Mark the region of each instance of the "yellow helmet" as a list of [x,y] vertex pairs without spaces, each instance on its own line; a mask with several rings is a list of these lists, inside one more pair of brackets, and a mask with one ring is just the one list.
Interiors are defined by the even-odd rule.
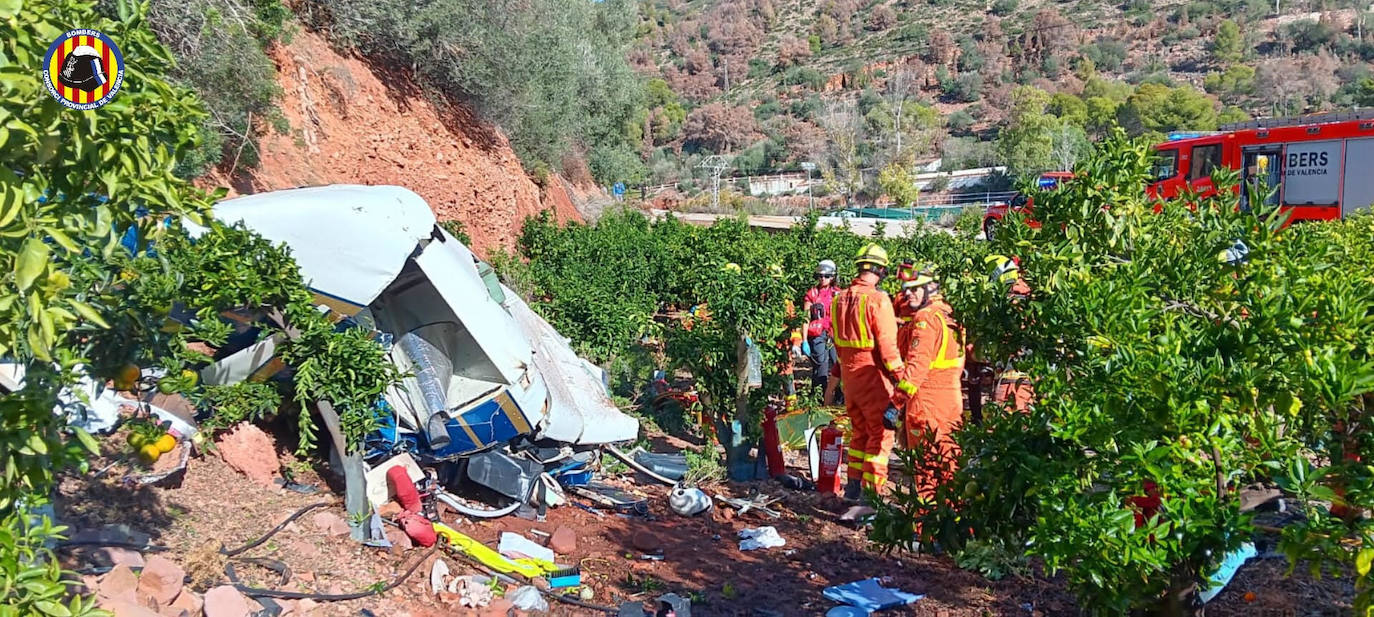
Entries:
[[905,280],[902,285],[903,290],[927,286],[937,282],[934,266],[925,265],[916,269],[909,279]]
[[855,257],[855,264],[861,270],[866,269],[865,264],[882,267],[887,267],[889,262],[887,251],[875,243],[868,243],[859,250]]
[[985,260],[986,263],[992,266],[992,272],[990,278],[993,282],[1004,283],[1011,283],[1015,281],[1019,275],[1019,267],[1013,259],[1000,255],[989,255]]

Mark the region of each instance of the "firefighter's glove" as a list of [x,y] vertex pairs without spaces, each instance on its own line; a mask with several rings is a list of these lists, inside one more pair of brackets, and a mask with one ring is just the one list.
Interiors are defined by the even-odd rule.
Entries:
[[896,406],[889,404],[883,415],[883,425],[886,430],[897,430],[901,421],[901,414]]

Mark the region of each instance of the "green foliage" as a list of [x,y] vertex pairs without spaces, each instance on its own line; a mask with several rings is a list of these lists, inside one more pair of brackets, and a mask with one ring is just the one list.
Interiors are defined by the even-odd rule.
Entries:
[[[44,545],[62,532],[36,509],[46,503],[58,473],[80,466],[97,445],[85,432],[65,426],[65,418],[53,413],[57,392],[77,379],[77,366],[90,363],[88,339],[111,326],[109,297],[116,293],[115,273],[106,260],[119,251],[119,238],[129,227],[140,226],[144,238],[159,233],[157,222],[164,215],[198,217],[208,203],[205,196],[171,174],[178,154],[197,144],[196,122],[206,114],[192,94],[165,81],[172,57],[147,28],[139,5],[129,2],[117,3],[117,20],[97,16],[91,4],[66,0],[34,0],[0,5],[0,115],[6,119],[0,129],[0,268],[7,282],[0,290],[0,355],[26,368],[25,386],[0,398],[0,461],[6,481],[0,487],[0,575],[5,615],[92,615],[93,604],[70,594],[60,566]],[[96,111],[66,110],[45,93],[37,69],[50,43],[74,24],[103,31],[118,43],[126,57],[139,59],[126,70],[124,84],[112,103]],[[139,217],[140,205],[151,211],[151,217]]]
[[1019,0],[995,0],[991,7],[991,12],[996,15],[1004,17],[1013,14],[1017,9],[1019,4]]
[[[505,128],[517,153],[530,168],[540,162],[553,167],[573,145],[586,145],[592,150],[628,145],[622,128],[643,104],[644,90],[625,58],[637,21],[637,3],[627,0],[588,2],[576,0],[539,0],[515,5],[461,0],[415,3],[396,0],[330,0],[320,3],[330,17],[333,33],[367,53],[419,67],[420,77],[437,91],[471,99],[482,113]],[[605,157],[593,172],[620,176],[597,176],[597,180],[607,184],[633,174],[624,164],[623,153]]]
[[[527,220],[518,244],[535,284],[533,307],[595,360],[605,364],[620,356],[633,356],[642,343],[662,339],[665,368],[687,370],[694,378],[703,410],[719,437],[729,438],[730,420],[739,420],[746,435],[758,434],[758,412],[769,397],[781,393],[789,330],[799,326],[802,318],[787,308],[799,304],[817,259],[829,257],[840,263],[842,277],[855,274],[846,257],[857,251],[864,239],[839,229],[817,229],[813,218],[782,234],[747,227],[741,220],[723,220],[708,228],[691,226],[672,218],[652,224],[636,211],[603,216],[595,225],[555,226],[548,217]],[[893,255],[919,256],[956,270],[977,261],[983,249],[968,233],[953,237],[943,231],[883,242]],[[763,386],[737,396],[738,343],[747,336],[760,351]],[[695,306],[698,312],[689,317],[679,313]]]
[[825,76],[815,69],[811,67],[801,66],[793,66],[784,73],[782,80],[784,85],[800,85],[808,88],[812,90],[820,90],[825,84],[826,80]]
[[205,104],[209,113],[200,123],[204,138],[200,146],[184,154],[177,171],[183,177],[198,177],[222,162],[229,169],[256,166],[258,159],[258,135],[275,121],[285,121],[277,106],[281,93],[276,81],[277,69],[264,50],[286,34],[291,15],[290,10],[276,0],[245,2],[241,0],[153,0],[149,5],[148,23],[159,39],[171,49],[176,59],[171,75],[176,81],[191,87]]
[[1046,109],[1051,99],[1047,93],[1031,86],[1018,86],[1012,91],[1006,124],[999,130],[997,147],[1002,159],[1014,175],[1030,175],[1053,167],[1054,141],[1054,131],[1059,125],[1058,120],[1049,114]]
[[[1187,196],[1157,212],[1143,192],[1152,156],[1149,141],[1128,142],[1120,130],[1078,169],[1080,177],[1054,191],[1034,194],[1038,231],[1008,221],[989,250],[1019,256],[1034,296],[1016,304],[983,276],[946,293],[981,356],[1018,359],[1017,367],[1036,377],[1036,402],[1028,414],[991,412],[979,429],[959,432],[959,470],[928,500],[898,490],[875,524],[875,539],[894,545],[914,539],[911,522],[921,522],[921,542],[938,541],[947,548],[981,551],[970,539],[1025,547],[1053,572],[1062,571],[1088,613],[1119,614],[1151,608],[1167,610],[1178,593],[1188,594],[1235,548],[1254,533],[1248,514],[1240,512],[1239,487],[1270,480],[1307,505],[1308,517],[1284,534],[1290,558],[1307,560],[1316,568],[1357,566],[1357,613],[1370,604],[1367,559],[1374,554],[1374,523],[1350,517],[1334,523],[1317,498],[1359,509],[1374,500],[1374,479],[1364,461],[1374,452],[1368,411],[1374,400],[1374,252],[1368,242],[1374,217],[1366,213],[1341,222],[1278,230],[1283,220],[1266,211],[1240,212],[1230,192],[1210,197]],[[1239,239],[1250,249],[1244,262],[1228,261],[1219,253]],[[1156,510],[1147,509],[1151,486],[1161,498]],[[1222,173],[1217,185],[1235,184],[1235,173]],[[966,558],[973,565],[986,562],[977,553]]]
[[909,165],[904,161],[898,160],[888,165],[880,173],[878,182],[884,193],[894,201],[897,207],[907,208],[915,205],[919,197],[920,190],[915,183],[915,176],[911,172]]
[[1119,124],[1134,136],[1147,133],[1158,134],[1174,130],[1215,130],[1218,125],[1216,103],[1204,94],[1188,86],[1171,87],[1152,83],[1146,83],[1140,85],[1118,110],[1117,117]]
[[1229,19],[1225,19],[1218,23],[1216,32],[1209,48],[1212,58],[1217,64],[1225,66],[1238,62],[1243,58],[1245,50],[1245,43],[1243,35],[1235,22]]
[[472,240],[470,236],[467,232],[466,226],[462,220],[453,219],[453,220],[440,221],[439,225],[447,232],[460,242],[466,246],[472,246]]
[[1106,71],[1115,72],[1120,70],[1127,55],[1127,48],[1122,42],[1108,38],[1099,38],[1096,42],[1081,47],[1079,51],[1082,57],[1092,62],[1097,69]]
[[700,486],[707,483],[718,482],[725,479],[726,473],[721,458],[713,446],[709,446],[701,452],[687,451],[685,455],[687,466],[687,471],[682,480],[683,484],[690,486]]
[[1317,20],[1308,19],[1294,22],[1287,24],[1280,29],[1280,37],[1288,42],[1294,51],[1301,52],[1316,52],[1331,45],[1336,41],[1338,33],[1331,25]]
[[961,109],[950,114],[946,120],[946,125],[952,134],[967,134],[976,121],[971,114],[966,111]]
[[1238,95],[1248,95],[1254,93],[1256,70],[1252,67],[1241,64],[1233,64],[1221,72],[1209,73],[1204,79],[1204,87],[1208,93]]
[[199,409],[211,411],[211,415],[208,420],[201,423],[202,430],[213,431],[234,426],[241,422],[252,422],[274,414],[281,405],[282,399],[275,384],[241,382],[235,384],[216,386],[206,386],[197,393],[195,399]]

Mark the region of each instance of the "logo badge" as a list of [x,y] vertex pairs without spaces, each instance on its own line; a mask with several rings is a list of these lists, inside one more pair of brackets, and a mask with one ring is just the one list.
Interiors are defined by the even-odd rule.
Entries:
[[71,109],[86,110],[96,109],[110,102],[117,93],[122,84],[124,75],[124,61],[118,48],[113,41],[101,32],[90,29],[76,29],[67,32],[52,43],[45,56],[42,75],[47,90],[59,103]]

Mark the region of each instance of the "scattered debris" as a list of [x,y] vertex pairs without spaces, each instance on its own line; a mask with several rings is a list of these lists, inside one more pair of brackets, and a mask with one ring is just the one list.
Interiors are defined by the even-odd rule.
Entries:
[[450,574],[450,570],[446,562],[442,559],[436,559],[433,564],[430,575],[430,587],[431,593],[437,595],[442,591],[446,589],[446,580]]
[[779,547],[786,544],[786,540],[778,534],[777,530],[771,526],[764,526],[756,529],[748,528],[739,531],[738,535],[741,539],[739,546],[741,551],[747,551],[765,548]]
[[669,506],[676,513],[683,516],[694,516],[710,510],[713,506],[711,498],[698,488],[691,488],[677,487],[669,494]]
[[1209,602],[1224,589],[1244,563],[1258,554],[1254,543],[1246,542],[1238,548],[1227,554],[1217,571],[1209,577],[1209,586],[1198,595],[1203,603]]
[[674,593],[670,593],[660,596],[657,600],[658,609],[655,613],[656,617],[691,617],[691,603],[690,599],[681,597]]
[[680,481],[687,473],[688,466],[685,454],[665,454],[651,453],[638,448],[631,452],[636,462],[657,474],[674,481]]
[[503,532],[500,537],[498,550],[502,555],[512,559],[530,558],[546,562],[553,562],[555,558],[554,550],[542,546],[515,533]]
[[762,512],[775,519],[781,517],[781,512],[766,507],[781,500],[781,497],[770,498],[766,495],[758,495],[748,500],[726,497],[720,494],[716,494],[714,498],[739,510],[739,514],[742,515],[753,509]]
[[885,578],[871,578],[841,585],[825,588],[822,593],[831,600],[853,607],[863,612],[835,613],[833,609],[826,615],[847,615],[851,614],[866,615],[872,612],[911,604],[925,597],[924,595],[912,594],[884,586],[889,580]]
[[520,610],[536,612],[547,612],[549,609],[549,605],[539,590],[533,586],[528,585],[519,588],[508,595],[506,599],[510,600],[514,607]]

